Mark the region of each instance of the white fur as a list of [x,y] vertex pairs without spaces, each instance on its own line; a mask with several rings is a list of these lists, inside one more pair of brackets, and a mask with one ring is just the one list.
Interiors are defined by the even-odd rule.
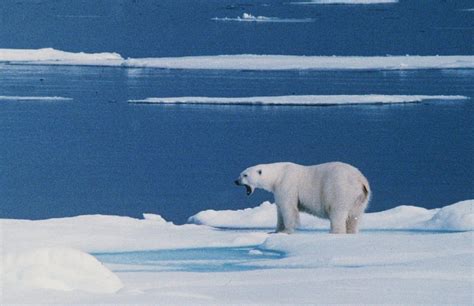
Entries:
[[302,211],[323,218],[329,219],[331,224],[331,233],[357,233],[359,221],[366,208],[370,198],[370,188],[367,180],[359,170],[349,164],[338,162],[333,162],[310,166],[305,166],[287,162],[283,163],[263,164],[248,168],[241,173],[237,182],[238,184],[250,186],[252,193],[255,188],[260,188],[273,193],[277,207],[278,216],[276,232],[292,233],[299,223],[299,212]]

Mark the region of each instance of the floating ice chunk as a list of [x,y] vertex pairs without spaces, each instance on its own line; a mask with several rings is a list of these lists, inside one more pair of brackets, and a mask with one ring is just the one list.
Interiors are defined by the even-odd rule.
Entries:
[[357,56],[303,56],[281,55],[226,55],[204,56],[123,59],[118,53],[74,53],[61,51],[53,49],[39,49],[35,50],[25,49],[0,49],[0,62],[10,62],[18,64],[73,65],[121,66],[125,67],[179,69],[217,69],[240,70],[303,70],[307,69],[318,70],[393,70],[416,69],[445,69],[474,68],[474,56],[470,55],[464,56],[372,56],[365,57]]
[[263,255],[263,252],[257,249],[251,249],[253,250],[249,250],[248,254],[251,255],[258,256]]
[[42,49],[0,49],[0,62],[17,62],[40,63],[72,65],[89,65],[114,66],[119,65],[123,62],[123,58],[117,53],[88,53],[80,52],[78,53],[61,51],[51,48],[44,48]]
[[422,95],[295,95],[291,96],[274,96],[252,97],[235,97],[231,98],[217,97],[179,97],[149,98],[138,100],[129,100],[128,103],[143,104],[193,104],[216,105],[280,105],[297,106],[320,105],[366,104],[408,103],[427,101],[442,100],[464,100],[469,98],[465,96],[448,96],[438,95],[434,96]]
[[22,253],[5,255],[3,261],[3,277],[5,282],[10,285],[15,286],[19,285],[37,288],[60,290],[68,291],[77,290],[98,293],[114,293],[123,287],[121,280],[94,257],[77,249],[53,247],[54,248],[42,248]]
[[239,70],[398,70],[421,69],[441,69],[474,68],[474,56],[370,56],[366,57],[356,56],[304,56],[282,55],[247,55],[190,56],[189,57],[157,58],[127,59],[123,65],[130,67],[164,68],[169,69],[206,69]]
[[0,96],[0,101],[69,101],[74,100],[71,98],[55,96]]
[[232,18],[228,17],[221,18],[217,17],[211,19],[217,21],[243,22],[250,22],[279,23],[299,23],[312,22],[316,21],[312,18],[285,18],[271,17],[259,16],[255,16],[249,13],[243,13],[241,17]]

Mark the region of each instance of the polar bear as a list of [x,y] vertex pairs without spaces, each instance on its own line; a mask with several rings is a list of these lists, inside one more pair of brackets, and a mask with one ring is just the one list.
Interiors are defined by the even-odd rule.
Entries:
[[317,165],[305,166],[288,162],[262,164],[250,167],[243,171],[234,183],[240,186],[245,186],[247,190],[247,195],[251,195],[257,187],[273,193],[277,208],[277,221],[276,232],[292,233],[299,224],[299,212],[305,212],[321,218],[329,219],[331,224],[330,233],[357,233],[359,221],[367,206],[370,199],[371,193],[368,181],[358,169],[348,164],[340,162],[331,162]]

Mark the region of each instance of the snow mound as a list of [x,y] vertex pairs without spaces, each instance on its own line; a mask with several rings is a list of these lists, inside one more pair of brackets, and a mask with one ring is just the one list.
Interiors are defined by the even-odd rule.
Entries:
[[243,97],[223,98],[225,97],[166,97],[162,98],[156,97],[137,100],[129,100],[128,103],[139,104],[192,104],[215,105],[266,105],[301,106],[315,105],[370,104],[407,103],[411,103],[427,101],[452,100],[464,100],[469,98],[465,96],[449,96],[437,95],[433,96],[423,95],[378,95],[372,94],[370,95],[304,95],[282,96]]
[[123,287],[121,280],[92,256],[76,249],[54,247],[56,248],[42,248],[22,253],[5,255],[3,263],[4,273],[4,281],[13,285],[20,285],[37,288],[69,291],[78,290],[97,293],[114,293]]
[[168,223],[172,224],[172,223],[167,221],[160,215],[148,213],[143,213],[143,218],[146,220],[158,223],[164,224]]
[[[264,55],[251,55],[247,54],[237,55],[223,55],[201,56],[125,59],[117,53],[80,53],[66,52],[48,48],[46,49],[0,49],[0,62],[20,64],[69,65],[121,66],[126,67],[170,69],[208,69],[249,70],[304,70],[308,69],[317,70],[397,70],[420,69],[445,69],[474,68],[474,56],[470,55],[466,56],[457,55],[447,56],[323,56]],[[252,20],[252,17],[248,16],[240,20]]]
[[441,208],[430,220],[426,222],[426,227],[429,228],[446,230],[457,231],[470,231],[474,230],[474,200],[461,201],[461,202]]
[[230,227],[234,228],[257,227],[273,227],[276,219],[276,210],[275,205],[267,201],[254,208],[249,208],[242,210],[222,210],[224,211],[209,210],[203,211],[189,218],[187,222],[200,225],[207,225],[215,227]]
[[[437,209],[433,209],[429,210],[424,208],[413,206],[399,206],[385,211],[365,214],[362,220],[361,228],[367,230],[421,230],[444,231],[469,231],[474,230],[474,200],[467,200]],[[276,206],[268,202],[264,202],[258,207],[241,210],[231,211],[221,211],[209,210],[203,211],[189,218],[188,222],[191,223],[205,225],[222,228],[273,228],[276,224]],[[319,229],[324,230],[329,228],[329,221],[325,220],[306,214],[301,214],[300,229]]]
[[300,18],[302,19],[288,18],[269,17],[261,16],[255,16],[251,14],[247,13],[243,13],[242,17],[232,18],[226,17],[222,18],[216,17],[211,20],[218,21],[242,22],[248,22],[279,23],[295,23],[314,22],[314,19],[310,18]]

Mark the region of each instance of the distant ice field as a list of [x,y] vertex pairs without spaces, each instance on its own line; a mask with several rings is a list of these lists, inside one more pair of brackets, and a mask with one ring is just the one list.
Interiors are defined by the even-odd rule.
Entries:
[[213,21],[228,22],[245,22],[268,23],[293,23],[310,22],[314,22],[314,19],[310,18],[284,18],[274,17],[258,16],[254,16],[248,13],[243,13],[242,16],[232,17],[216,17],[212,18]]
[[235,97],[231,98],[221,97],[182,97],[150,98],[139,100],[129,100],[128,103],[139,104],[189,104],[212,105],[271,105],[294,106],[305,106],[346,105],[369,104],[415,103],[426,101],[447,101],[466,100],[470,98],[463,96],[433,96],[411,95],[320,95],[300,96],[296,95],[292,96],[276,96],[254,97]]
[[[81,52],[93,53],[116,52],[126,58],[155,58],[231,54],[306,55],[335,56],[438,55],[472,55],[472,13],[464,10],[472,8],[472,0],[441,1],[349,0],[295,0],[283,1],[249,0],[241,3],[233,0],[210,1],[206,0],[183,1],[167,0],[118,1],[96,0],[92,6],[87,0],[32,1],[1,0],[0,9],[3,15],[0,31],[0,48],[23,49],[52,48],[76,53]],[[212,18],[237,19],[237,16],[246,20],[217,22]],[[283,20],[312,20],[312,22],[278,22]],[[242,17],[243,12],[255,17],[246,19]],[[258,16],[277,18],[264,20]],[[25,24],[25,16],[31,16]]]
[[362,56],[304,56],[282,55],[255,55],[249,54],[181,57],[145,58],[123,58],[119,53],[77,53],[67,52],[50,48],[43,49],[0,49],[0,62],[19,64],[66,65],[118,66],[123,67],[175,69],[192,69],[243,70],[401,70],[424,69],[449,69],[474,68],[474,56],[467,55],[461,56],[373,56],[366,57]]
[[55,96],[47,97],[49,96],[0,96],[0,101],[68,101],[72,100],[71,98]]

